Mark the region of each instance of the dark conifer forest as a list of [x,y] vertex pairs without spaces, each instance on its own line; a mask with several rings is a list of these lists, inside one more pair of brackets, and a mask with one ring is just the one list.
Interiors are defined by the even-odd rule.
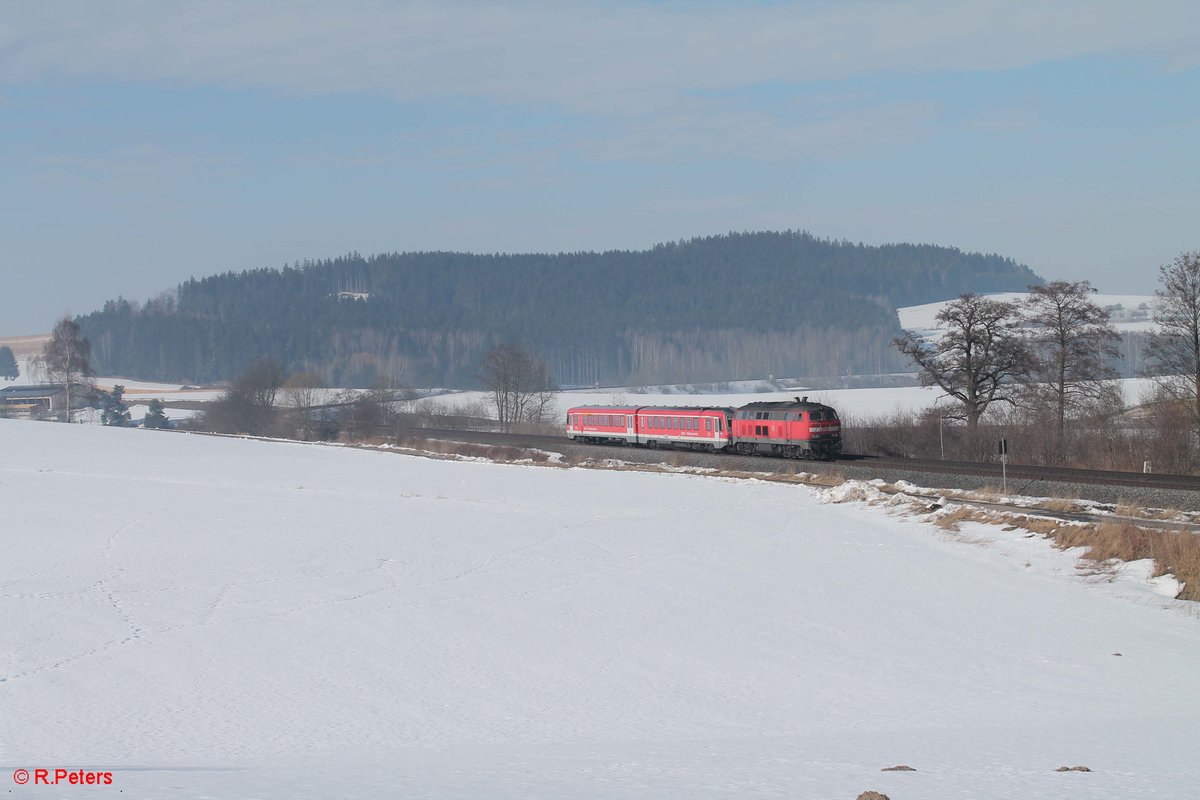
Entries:
[[520,343],[544,357],[562,386],[737,380],[775,376],[828,376],[885,372],[905,368],[889,341],[899,333],[896,307],[948,299],[965,292],[1017,291],[1041,280],[1029,268],[997,255],[968,254],[952,248],[904,244],[873,246],[826,240],[791,231],[721,235],[659,245],[649,250],[542,254],[485,255],[445,252],[395,253],[365,257],[355,254],[335,259],[193,279],[143,306],[120,298],[78,320],[93,347],[93,366],[103,374],[195,383],[228,379],[260,356],[274,357],[290,370],[315,372],[331,385],[362,386],[382,380],[457,387],[476,385],[481,358],[499,342]]

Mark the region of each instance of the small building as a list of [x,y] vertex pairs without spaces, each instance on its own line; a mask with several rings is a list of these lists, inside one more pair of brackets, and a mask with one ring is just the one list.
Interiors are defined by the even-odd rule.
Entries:
[[[0,415],[12,417],[38,418],[64,414],[67,397],[66,388],[61,384],[41,384],[26,386],[10,386],[0,389]],[[75,409],[87,406],[90,402],[92,393],[89,387],[74,383],[72,387],[71,404]]]

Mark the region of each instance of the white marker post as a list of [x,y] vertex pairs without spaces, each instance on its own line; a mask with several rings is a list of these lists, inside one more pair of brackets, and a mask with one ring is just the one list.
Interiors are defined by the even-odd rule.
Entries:
[[1002,467],[1002,493],[1007,495],[1006,468],[1008,457],[1008,443],[1006,438],[999,440],[999,454]]

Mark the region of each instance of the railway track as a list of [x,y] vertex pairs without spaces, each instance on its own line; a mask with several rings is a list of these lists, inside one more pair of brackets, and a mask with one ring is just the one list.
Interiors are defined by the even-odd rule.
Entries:
[[[1102,470],[1094,470],[1014,464],[1007,465],[1007,477],[1009,481],[1041,481],[1193,491],[1200,491],[1200,476],[1142,473]],[[868,456],[852,457],[864,463],[875,464],[881,467],[900,468],[911,471],[960,475],[964,474],[1001,479],[1003,471],[999,463],[951,461],[920,459],[876,458]]]
[[[637,461],[662,460],[668,453],[689,462],[693,456],[699,465],[711,466],[715,457],[732,467],[770,471],[794,468],[798,464],[852,466],[856,469],[924,473],[933,475],[969,476],[1001,482],[1003,469],[998,463],[879,457],[866,455],[844,454],[835,462],[799,461],[762,456],[712,454],[687,450],[649,449],[612,445],[588,445],[576,443],[561,436],[526,434],[507,434],[498,432],[424,428],[401,428],[390,432],[403,435],[542,449],[565,453],[585,448],[590,452],[602,452],[615,457],[637,453]],[[1200,492],[1200,477],[1195,476],[1065,468],[1015,464],[1008,464],[1007,479],[1012,484],[1058,483]]]

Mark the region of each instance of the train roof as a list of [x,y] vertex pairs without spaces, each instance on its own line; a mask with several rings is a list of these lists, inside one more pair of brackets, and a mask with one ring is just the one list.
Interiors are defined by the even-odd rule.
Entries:
[[738,410],[808,410],[829,409],[833,407],[821,403],[808,401],[807,397],[797,397],[793,400],[783,401],[764,401],[749,403],[740,407]]
[[615,411],[619,414],[633,414],[637,411],[647,411],[652,414],[656,411],[724,411],[731,415],[735,409],[729,405],[572,405],[567,412],[576,411]]

